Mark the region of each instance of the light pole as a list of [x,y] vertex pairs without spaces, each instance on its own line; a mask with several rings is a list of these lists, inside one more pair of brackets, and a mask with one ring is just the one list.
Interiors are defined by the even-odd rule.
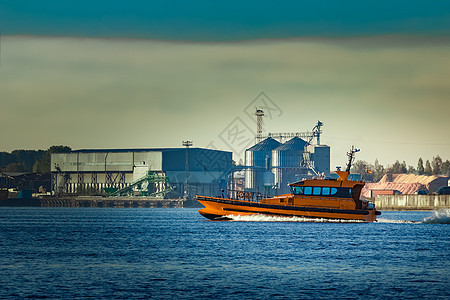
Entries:
[[189,193],[188,179],[189,173],[189,168],[188,153],[189,147],[193,145],[193,141],[192,141],[186,140],[188,141],[182,141],[182,144],[185,148],[186,146],[185,159],[185,176],[184,193],[184,197],[188,199]]
[[106,152],[105,157],[104,161],[105,160],[104,170],[105,168],[105,181],[104,185],[105,184],[104,186],[106,187],[107,179],[107,159],[109,152]]

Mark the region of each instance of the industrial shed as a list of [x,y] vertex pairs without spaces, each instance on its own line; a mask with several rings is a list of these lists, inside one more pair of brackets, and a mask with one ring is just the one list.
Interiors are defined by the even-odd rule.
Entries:
[[125,193],[129,195],[145,195],[164,196],[169,190],[172,197],[192,196],[198,193],[206,195],[213,195],[219,193],[218,181],[221,175],[232,167],[232,152],[199,148],[149,148],[147,149],[90,149],[76,150],[69,153],[56,153],[51,156],[52,188],[53,194],[74,194],[83,195]]

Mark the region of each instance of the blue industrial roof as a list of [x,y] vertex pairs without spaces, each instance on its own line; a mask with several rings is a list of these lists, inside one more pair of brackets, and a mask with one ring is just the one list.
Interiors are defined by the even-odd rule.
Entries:
[[[108,152],[112,153],[135,152],[142,152],[163,151],[171,151],[184,150],[187,148],[140,148],[134,149],[131,148],[127,149],[82,149],[70,151],[73,153],[101,153]],[[209,150],[213,151],[230,152],[228,151],[218,150],[214,149],[200,148],[188,148],[190,149],[194,149]]]
[[245,151],[271,151],[281,145],[281,143],[270,137],[267,138],[248,149]]
[[275,149],[273,150],[276,151],[304,151],[304,148],[308,143],[302,139],[298,137],[295,137],[281,145]]

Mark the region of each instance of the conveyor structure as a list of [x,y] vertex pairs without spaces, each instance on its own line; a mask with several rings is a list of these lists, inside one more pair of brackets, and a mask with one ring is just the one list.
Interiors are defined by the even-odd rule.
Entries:
[[175,189],[170,186],[169,178],[164,174],[152,171],[148,171],[145,175],[123,188],[116,190],[112,191],[108,196],[137,196],[162,197],[166,194]]

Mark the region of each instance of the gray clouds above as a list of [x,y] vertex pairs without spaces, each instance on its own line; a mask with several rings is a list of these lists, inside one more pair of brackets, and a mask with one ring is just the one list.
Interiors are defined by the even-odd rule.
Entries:
[[[197,146],[207,146],[237,116],[245,116],[242,111],[260,91],[266,92],[283,111],[283,116],[275,120],[266,120],[266,130],[274,132],[307,131],[319,119],[325,123],[323,141],[332,146],[332,160],[343,160],[348,145],[354,144],[364,148],[364,159],[371,161],[378,157],[382,163],[392,163],[396,159],[404,159],[414,165],[418,156],[448,155],[450,140],[442,131],[450,126],[448,115],[450,90],[450,41],[441,39],[378,37],[363,39],[304,39],[231,43],[186,43],[143,40],[113,40],[68,38],[2,37],[0,78],[1,128],[2,151],[20,148],[46,148],[54,144],[65,144],[75,148],[179,147],[182,139],[192,138]],[[386,145],[372,141],[389,142],[390,153],[379,154]],[[415,151],[402,156],[409,143],[413,143]],[[226,145],[217,141],[215,145],[226,150]]]

